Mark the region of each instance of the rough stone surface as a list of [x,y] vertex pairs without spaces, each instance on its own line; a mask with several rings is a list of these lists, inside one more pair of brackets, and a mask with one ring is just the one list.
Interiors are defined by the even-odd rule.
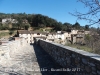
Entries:
[[[54,71],[56,70],[62,69],[62,67],[56,63],[55,64],[54,60],[52,60],[49,54],[48,54],[38,46],[36,45],[28,45],[30,44],[21,45],[19,41],[14,41],[10,42],[7,46],[8,49],[9,47],[9,49],[7,53],[9,53],[9,59],[7,56],[7,58],[4,56],[0,56],[1,60],[0,61],[0,75],[65,75],[69,74],[65,71],[66,72],[62,71]],[[53,71],[51,71],[52,69]]]
[[56,62],[61,65],[61,66],[65,68],[69,68],[70,74],[73,75],[100,75],[100,55],[87,52],[82,50],[77,50],[79,49],[72,48],[68,46],[64,46],[60,44],[55,43],[43,40],[39,40],[38,44],[52,57],[53,60],[54,58],[55,62]]

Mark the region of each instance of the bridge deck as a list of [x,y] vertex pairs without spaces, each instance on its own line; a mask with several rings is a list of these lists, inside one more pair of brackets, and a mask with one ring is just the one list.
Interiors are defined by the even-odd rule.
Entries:
[[12,58],[7,59],[5,58],[0,61],[0,75],[66,75],[68,74],[64,74],[67,72],[63,73],[65,72],[53,71],[51,70],[55,69],[53,70],[61,69],[61,66],[57,65],[57,63],[55,63],[47,53],[38,46],[34,45],[28,45],[26,46],[21,49],[16,51],[17,50],[11,50],[10,53],[10,57]]

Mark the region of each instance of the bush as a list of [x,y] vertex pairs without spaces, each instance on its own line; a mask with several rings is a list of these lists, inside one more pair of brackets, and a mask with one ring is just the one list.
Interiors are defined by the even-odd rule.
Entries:
[[0,30],[9,30],[9,26],[7,25],[0,25]]
[[25,25],[25,30],[28,30],[29,26],[30,25]]
[[11,35],[15,32],[12,30],[11,30],[9,31],[9,35]]

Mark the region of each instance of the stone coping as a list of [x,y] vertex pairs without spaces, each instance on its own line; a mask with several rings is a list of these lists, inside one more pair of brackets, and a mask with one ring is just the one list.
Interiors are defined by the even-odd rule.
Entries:
[[82,50],[74,48],[67,46],[66,46],[56,43],[44,40],[41,39],[41,41],[44,41],[51,44],[61,47],[75,53],[77,53],[84,56],[94,59],[98,61],[100,61],[100,55],[98,54],[92,53]]

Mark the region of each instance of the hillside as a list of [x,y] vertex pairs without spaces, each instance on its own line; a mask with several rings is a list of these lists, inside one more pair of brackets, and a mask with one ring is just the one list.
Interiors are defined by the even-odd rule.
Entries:
[[[40,28],[51,27],[54,29],[52,31],[64,30],[65,31],[69,29],[88,29],[89,28],[88,25],[84,26],[81,26],[77,21],[75,24],[67,23],[68,22],[65,23],[59,22],[56,20],[47,16],[40,14],[33,14],[19,13],[14,13],[10,14],[0,13],[0,22],[1,22],[0,26],[0,30],[15,29],[13,30],[22,29],[28,29],[29,27],[36,28]],[[14,23],[12,23],[9,21],[8,21],[4,24],[2,24],[2,19],[7,19],[8,18],[14,19],[18,22]]]

